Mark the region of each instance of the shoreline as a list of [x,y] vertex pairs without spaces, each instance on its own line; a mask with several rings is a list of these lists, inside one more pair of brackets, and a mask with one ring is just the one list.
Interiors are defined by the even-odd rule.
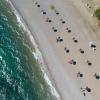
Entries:
[[[26,19],[23,18],[25,17],[21,11],[20,13],[21,9],[19,12],[19,7],[18,9],[16,8],[16,4],[15,1],[9,0],[12,1],[14,4],[15,2],[15,7],[25,22],[29,29],[30,30],[32,31],[32,35],[35,37],[35,41],[36,40],[40,50],[41,50],[43,58],[44,58],[44,62],[45,62],[49,70],[51,79],[57,91],[58,92],[61,99],[62,100],[68,100],[66,99],[70,100],[68,99],[73,100],[73,99],[78,100],[84,100],[84,99],[80,92],[78,88],[77,88],[79,84],[77,84],[77,82],[73,80],[73,77],[69,76],[71,75],[68,75],[70,72],[67,71],[67,73],[65,67],[63,70],[63,66],[61,62],[58,61],[60,60],[57,55],[54,54],[53,50],[49,44],[47,39],[45,38],[44,37],[45,34],[41,34],[43,35],[43,37],[41,36],[45,42],[44,43],[44,44],[47,43],[46,46],[48,45],[48,47],[43,47],[43,45],[41,45],[39,39],[37,35],[36,37],[36,32],[35,32],[32,30],[32,25],[29,23],[28,23]],[[43,33],[41,31],[37,29],[37,26],[33,26],[36,30],[38,30],[39,33]],[[44,49],[43,51],[44,48],[49,49],[45,51]],[[73,90],[74,88],[76,91],[75,93]],[[49,51],[50,54],[46,55]],[[51,56],[51,59],[49,59],[49,56]],[[72,74],[72,72],[70,73]]]
[[23,17],[19,14],[18,10],[14,7],[14,5],[10,0],[6,0],[6,2],[10,4],[11,8],[15,15],[20,27],[23,28],[23,29],[27,34],[26,33],[27,37],[30,39],[29,43],[30,41],[33,48],[34,50],[35,48],[35,52],[33,49],[33,52],[32,52],[34,56],[34,58],[35,58],[37,63],[38,63],[43,74],[45,80],[49,87],[52,94],[55,98],[57,100],[61,100],[61,98],[56,86],[56,85],[53,79],[52,80],[52,75],[50,75],[50,73],[47,66],[48,66],[44,58],[43,57],[43,56],[40,51],[39,45],[38,44],[31,33],[31,31],[28,26],[28,24],[27,26],[24,19],[23,21]]
[[[31,0],[9,0],[13,2],[15,7],[19,13],[22,17],[32,34],[31,34],[35,39],[38,45],[38,47],[42,54],[43,59],[44,57],[44,61],[47,65],[48,69],[54,82],[55,88],[56,86],[58,90],[62,100],[94,100],[100,97],[96,94],[98,94],[99,88],[94,86],[99,83],[95,79],[93,75],[96,73],[99,73],[98,67],[99,63],[100,55],[99,56],[100,46],[99,41],[100,41],[96,35],[96,32],[92,30],[94,29],[89,22],[89,15],[86,10],[81,1],[74,2],[76,1],[72,0],[62,0],[58,2],[57,0],[44,0],[44,2],[40,0],[37,0],[40,5],[41,6],[37,6],[37,4]],[[92,48],[90,48],[89,43],[92,41],[94,41],[98,49],[94,52]],[[93,92],[88,93],[86,90],[86,94],[80,89],[83,88],[87,87],[87,86],[91,88]],[[50,6],[54,4],[56,8],[56,10],[61,13],[58,15],[54,13],[56,12],[51,11]],[[83,73],[84,77],[82,78],[77,76],[78,71],[79,72]],[[48,17],[54,21],[50,23],[46,22],[47,17]],[[69,49],[71,51],[67,54],[64,50],[65,47]],[[87,60],[93,63],[90,68],[88,64],[87,65]],[[56,41],[58,36],[59,37],[63,40],[62,42]],[[69,62],[71,59],[75,61],[75,65]],[[81,54],[79,50],[81,49],[84,50],[84,54]],[[65,21],[65,24],[62,24],[61,19]],[[65,29],[67,28],[71,30],[70,33],[69,31]],[[55,29],[57,30],[55,32],[54,28]],[[77,43],[75,42],[77,39]],[[44,11],[45,13],[42,12]],[[36,57],[37,59],[37,54]]]

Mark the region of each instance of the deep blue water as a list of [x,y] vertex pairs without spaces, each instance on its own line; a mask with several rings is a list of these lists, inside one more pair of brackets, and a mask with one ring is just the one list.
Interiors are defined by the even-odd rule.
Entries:
[[54,98],[51,93],[49,88],[43,77],[43,73],[41,71],[32,54],[31,49],[32,49],[28,40],[25,34],[27,33],[21,28],[19,26],[17,22],[16,18],[14,14],[11,10],[9,5],[3,0],[0,0],[0,100],[54,100]]

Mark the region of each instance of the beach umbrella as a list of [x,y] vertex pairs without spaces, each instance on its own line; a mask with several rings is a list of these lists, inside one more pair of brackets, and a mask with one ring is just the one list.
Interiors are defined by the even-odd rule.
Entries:
[[40,7],[40,5],[37,5],[37,7]]
[[89,46],[92,48],[96,48],[96,45],[94,41],[90,41],[92,42],[89,42]]
[[86,88],[87,92],[91,92],[91,89],[87,87]]
[[100,79],[100,76],[95,73],[95,75],[94,75],[96,79]]

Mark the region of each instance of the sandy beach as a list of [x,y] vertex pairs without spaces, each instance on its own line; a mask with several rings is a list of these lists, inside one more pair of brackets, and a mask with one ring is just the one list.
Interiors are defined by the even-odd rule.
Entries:
[[45,61],[48,66],[48,71],[49,69],[52,78],[60,95],[62,100],[100,100],[100,94],[99,96],[100,90],[100,78],[99,80],[100,72],[100,66],[99,68],[100,62],[100,55],[99,50],[100,52],[100,47],[99,30],[95,30],[98,28],[94,27],[95,22],[91,22],[92,20],[89,15],[86,9],[82,3],[83,2],[71,0],[59,0],[10,0],[14,5],[17,10],[22,17],[32,34],[36,41],[39,46],[39,48]]

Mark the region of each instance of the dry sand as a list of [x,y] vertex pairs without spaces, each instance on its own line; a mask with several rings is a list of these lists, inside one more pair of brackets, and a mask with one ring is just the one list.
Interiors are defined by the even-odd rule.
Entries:
[[[32,0],[11,0],[17,9],[18,11],[22,16],[26,23],[28,27],[31,31],[37,42],[38,43],[44,58],[45,59],[47,64],[48,64],[48,68],[54,81],[61,96],[62,100],[100,100],[100,94],[99,96],[100,90],[100,80],[96,80],[94,76],[96,72],[99,76],[100,74],[100,66],[99,68],[100,62],[100,52],[99,54],[100,48],[100,41],[98,37],[98,31],[96,35],[96,31],[93,27],[93,23],[89,23],[88,19],[90,18],[85,8],[82,4],[81,2],[73,0],[36,0],[38,1]],[[96,51],[95,51],[89,47],[89,42],[91,41],[95,41],[97,48],[96,46]],[[85,88],[87,86],[93,90],[90,92],[85,91],[86,95],[84,97],[83,92],[81,92],[81,87]],[[51,5],[54,5],[56,10],[61,14],[57,15],[56,15],[54,11],[50,9]],[[76,60],[76,65],[70,64],[67,62],[72,59]],[[56,38],[60,36],[62,39],[63,37],[63,42],[58,42],[57,44]],[[79,72],[83,73],[83,78],[77,77],[77,76],[78,71]],[[70,49],[70,53],[66,53],[64,50],[65,47]],[[92,62],[92,66],[87,66],[89,65],[85,62],[88,60]],[[51,23],[45,21],[48,16],[52,21]],[[78,51],[81,47],[84,51],[84,54],[82,54]],[[75,37],[78,41],[78,43],[74,43],[72,38]],[[71,29],[71,33],[68,33],[66,29],[67,27]],[[64,24],[59,20],[62,19],[67,22]],[[53,27],[58,30],[57,31],[56,33],[52,28]],[[40,10],[46,11],[46,14],[42,14],[44,13]],[[40,6],[41,7],[37,7],[36,1]],[[95,34],[94,31],[94,29],[95,30]]]

